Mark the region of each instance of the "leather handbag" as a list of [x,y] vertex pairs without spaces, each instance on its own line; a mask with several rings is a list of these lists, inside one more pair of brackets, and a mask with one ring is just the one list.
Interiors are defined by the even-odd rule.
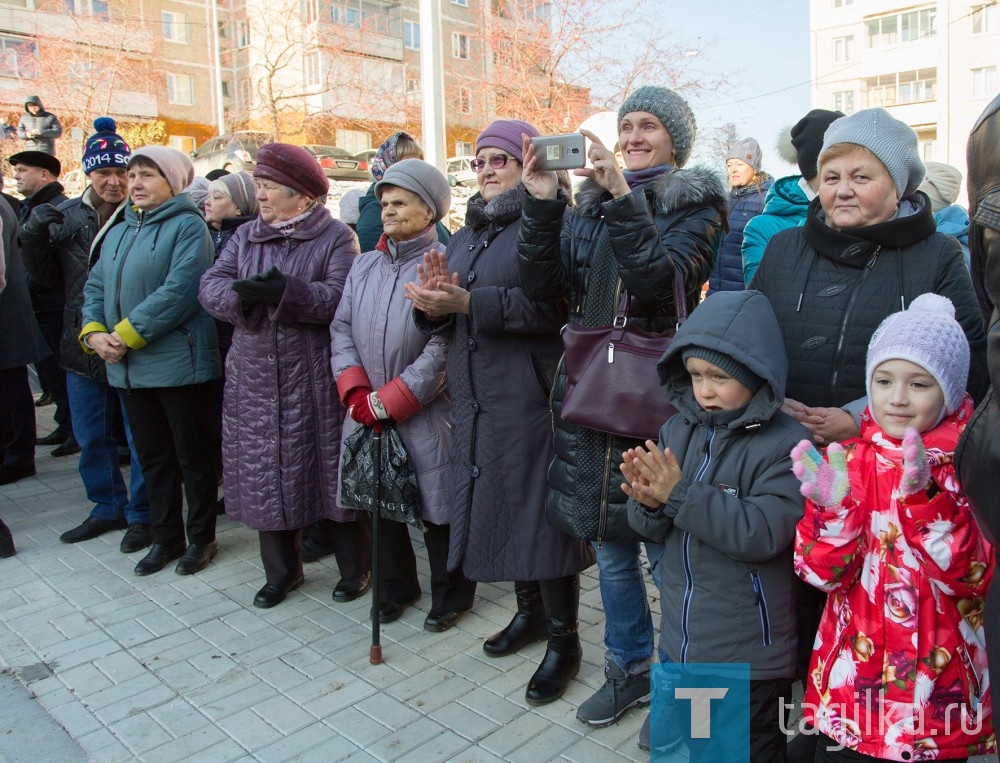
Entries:
[[[616,318],[611,326],[591,327],[570,323],[563,327],[564,363],[567,376],[565,396],[560,411],[561,417],[572,424],[631,439],[657,441],[660,428],[676,411],[661,387],[656,367],[672,341],[677,327],[658,333],[652,333],[628,324],[629,294],[622,288]],[[674,292],[678,327],[687,319],[682,273],[675,265]]]

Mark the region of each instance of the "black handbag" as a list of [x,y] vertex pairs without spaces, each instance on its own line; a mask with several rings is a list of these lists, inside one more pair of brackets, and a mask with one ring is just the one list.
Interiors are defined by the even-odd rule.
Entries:
[[376,475],[372,447],[374,428],[360,425],[346,438],[343,444],[340,487],[340,500],[344,507],[373,511],[375,487],[375,480],[379,479],[379,517],[409,524],[421,531],[425,530],[421,517],[419,494],[416,476],[412,463],[395,427],[384,421],[380,439],[380,474]]
[[[567,375],[565,396],[560,411],[562,418],[571,423],[599,431],[636,440],[657,440],[660,428],[676,411],[661,387],[656,367],[675,336],[676,327],[655,334],[628,324],[629,294],[622,288],[615,320],[611,326],[591,327],[570,323],[563,327],[564,363]],[[687,319],[687,311],[681,271],[676,266],[673,285],[678,327]]]

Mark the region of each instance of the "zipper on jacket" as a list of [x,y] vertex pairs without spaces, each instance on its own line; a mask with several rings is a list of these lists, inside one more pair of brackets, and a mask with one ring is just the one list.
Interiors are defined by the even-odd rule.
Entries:
[[178,330],[186,337],[189,351],[189,355],[192,369],[192,373],[196,371],[196,358],[193,338],[190,332],[182,326]]
[[598,548],[601,547],[607,524],[608,504],[609,497],[608,492],[608,483],[610,478],[611,464],[611,458],[613,439],[612,435],[606,435],[605,462],[601,491],[601,498],[599,514],[599,522],[597,540]]
[[752,568],[750,571],[751,581],[753,588],[761,622],[762,636],[763,645],[771,645],[772,643],[766,600],[758,572],[758,568]]
[[[686,664],[689,645],[689,620],[693,590],[693,571],[691,566],[690,551],[691,536],[686,530],[682,536],[682,564],[684,572],[685,586],[682,605],[680,662]],[[710,423],[706,430],[705,439],[703,443],[703,460],[694,478],[696,482],[701,482],[707,472],[712,459],[712,444],[714,439],[715,429],[714,423]]]
[[832,370],[830,388],[831,394],[836,396],[838,382],[840,363],[846,336],[846,328],[859,292],[869,272],[874,268],[882,246],[878,246],[871,257],[862,270],[860,277],[856,283],[842,318],[832,363]]
[[[123,254],[122,261],[117,273],[116,307],[119,320],[122,319],[121,291],[123,271],[128,257],[137,240],[144,221],[144,215],[140,215],[135,234],[127,249]],[[128,352],[122,358],[123,369],[125,380],[125,385],[127,390],[131,389],[129,373]]]

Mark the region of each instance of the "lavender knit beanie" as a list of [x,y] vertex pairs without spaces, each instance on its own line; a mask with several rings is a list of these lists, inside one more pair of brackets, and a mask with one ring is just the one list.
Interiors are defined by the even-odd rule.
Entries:
[[477,138],[475,147],[476,153],[483,148],[491,147],[499,149],[516,158],[519,163],[523,163],[522,134],[526,134],[529,138],[540,136],[539,130],[526,121],[518,120],[496,120],[486,127]]
[[914,363],[927,371],[939,384],[944,394],[946,416],[954,413],[960,405],[965,395],[970,362],[970,350],[968,340],[961,326],[956,320],[954,306],[948,298],[932,293],[925,293],[913,300],[908,309],[892,314],[885,319],[874,333],[868,347],[866,366],[866,391],[871,397],[871,379],[878,366],[888,360],[900,359]]

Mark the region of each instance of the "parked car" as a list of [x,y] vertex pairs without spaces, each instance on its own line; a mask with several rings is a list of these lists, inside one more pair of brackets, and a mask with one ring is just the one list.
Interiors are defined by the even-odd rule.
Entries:
[[365,181],[371,178],[366,164],[362,168],[361,161],[356,157],[351,155],[347,150],[334,146],[307,144],[302,147],[314,155],[328,178],[343,180],[356,180]]
[[449,157],[446,164],[446,172],[449,183],[453,187],[458,185],[473,186],[477,186],[477,175],[471,166],[471,162],[475,157],[471,156]]
[[246,170],[252,172],[255,165],[255,159],[258,148],[272,140],[269,133],[247,131],[239,131],[215,137],[208,140],[191,153],[196,174],[202,176],[214,169],[224,169],[230,172]]
[[368,178],[366,179],[373,180],[374,179],[370,174],[372,160],[378,152],[378,149],[366,149],[353,155],[360,161],[359,168],[369,173]]

